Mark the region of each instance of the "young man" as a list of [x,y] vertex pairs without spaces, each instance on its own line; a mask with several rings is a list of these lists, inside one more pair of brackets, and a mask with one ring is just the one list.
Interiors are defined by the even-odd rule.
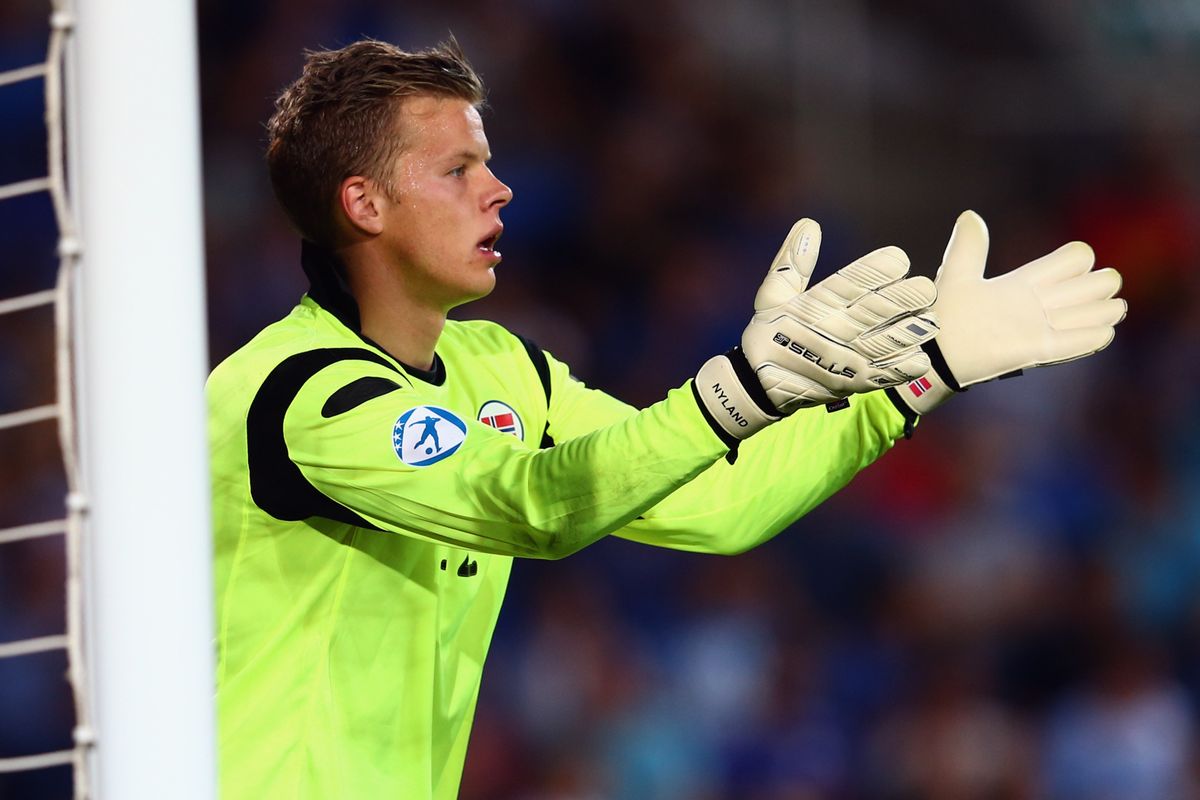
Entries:
[[[269,127],[268,165],[278,198],[304,240],[302,262],[312,288],[297,307],[216,368],[209,381],[217,576],[221,787],[229,798],[455,798],[481,673],[514,556],[558,558],[609,534],[680,549],[734,554],[766,540],[845,484],[954,389],[1026,366],[1078,357],[1107,345],[1124,304],[1110,299],[1120,281],[1112,271],[1091,272],[1090,250],[1076,244],[994,281],[982,281],[987,232],[974,214],[959,219],[943,271],[949,298],[925,278],[905,278],[908,260],[897,247],[876,250],[809,289],[820,240],[817,224],[803,219],[791,230],[761,287],[740,347],[704,363],[696,378],[639,412],[572,379],[568,368],[529,342],[492,323],[447,321],[447,311],[494,288],[502,210],[513,194],[487,167],[490,153],[478,112],[483,87],[455,44],[413,54],[366,40],[336,51],[310,54],[302,77],[282,94]],[[1047,310],[1066,308],[1057,323]]]

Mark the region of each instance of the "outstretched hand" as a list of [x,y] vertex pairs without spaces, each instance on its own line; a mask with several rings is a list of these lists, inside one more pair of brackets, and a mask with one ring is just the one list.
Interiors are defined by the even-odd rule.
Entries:
[[755,297],[755,313],[741,336],[741,347],[707,361],[694,382],[701,402],[726,433],[738,440],[800,408],[839,401],[849,395],[901,384],[919,377],[931,368],[929,358],[919,347],[937,334],[938,324],[929,307],[937,295],[932,281],[924,277],[906,278],[910,259],[897,247],[884,247],[860,258],[810,288],[821,239],[820,225],[808,218],[793,225]]
[[958,217],[936,278],[938,295],[933,307],[942,330],[935,341],[925,347],[932,357],[934,369],[917,387],[898,392],[917,413],[926,413],[958,390],[1019,371],[1079,359],[1104,349],[1114,339],[1115,327],[1126,315],[1127,302],[1115,297],[1123,281],[1115,268],[1094,269],[1095,255],[1086,243],[1074,241],[1003,275],[988,279],[983,278],[990,239],[983,219],[971,210]]

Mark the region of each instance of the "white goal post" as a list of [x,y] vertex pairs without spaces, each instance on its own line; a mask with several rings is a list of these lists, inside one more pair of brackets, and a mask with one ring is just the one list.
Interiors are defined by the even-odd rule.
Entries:
[[97,800],[209,800],[216,796],[215,701],[210,523],[203,386],[206,371],[197,50],[193,3],[156,0],[75,0],[75,48],[67,70],[71,194],[78,215],[80,256],[75,354],[86,527],[84,542],[84,630],[92,723],[91,774]]

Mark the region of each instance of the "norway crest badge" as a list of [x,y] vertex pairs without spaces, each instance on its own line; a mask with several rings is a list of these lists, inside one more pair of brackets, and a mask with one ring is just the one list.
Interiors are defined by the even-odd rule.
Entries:
[[478,415],[478,420],[484,424],[503,432],[511,434],[522,440],[524,439],[524,430],[523,423],[518,413],[507,403],[497,400],[492,400],[483,404]]

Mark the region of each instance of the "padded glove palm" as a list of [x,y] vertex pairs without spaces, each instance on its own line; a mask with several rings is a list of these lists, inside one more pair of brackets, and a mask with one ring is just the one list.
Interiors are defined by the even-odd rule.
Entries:
[[958,217],[936,279],[937,299],[933,306],[942,330],[935,341],[926,346],[935,367],[923,378],[895,391],[916,413],[926,413],[951,395],[972,385],[1026,369],[1075,360],[1103,350],[1115,336],[1114,326],[1126,316],[1126,301],[1114,298],[1122,283],[1120,274],[1113,268],[1092,270],[1095,259],[1092,249],[1083,242],[1073,242],[1003,275],[986,280],[983,276],[989,241],[987,228],[979,214],[968,210]]

